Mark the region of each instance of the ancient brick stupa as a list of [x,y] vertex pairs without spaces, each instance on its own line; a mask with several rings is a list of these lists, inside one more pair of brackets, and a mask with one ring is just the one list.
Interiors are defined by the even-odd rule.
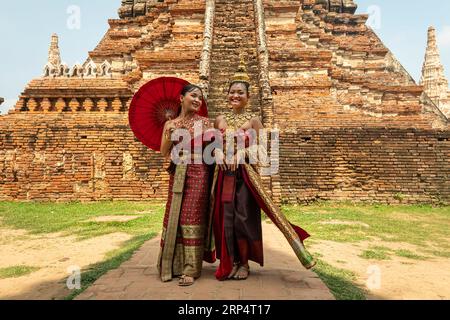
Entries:
[[446,79],[443,65],[442,65],[436,39],[436,33],[434,27],[430,27],[428,31],[428,41],[427,46],[420,84],[423,85],[426,93],[430,98],[447,117],[450,117],[450,92],[448,80]]
[[448,201],[450,196],[449,121],[365,23],[369,16],[354,14],[357,7],[352,0],[302,0],[290,1],[268,0],[164,0],[124,0],[119,10],[120,19],[109,20],[110,29],[82,65],[68,66],[61,64],[56,36],[52,40],[49,59],[41,78],[32,80],[25,89],[13,111],[0,118],[0,200],[85,200],[118,199],[141,200],[166,197],[168,178],[160,155],[149,150],[136,140],[128,125],[128,107],[133,94],[146,82],[160,76],[176,76],[202,85],[207,93],[211,118],[225,111],[227,83],[239,64],[239,54],[244,53],[252,80],[251,109],[260,113],[266,128],[278,127],[281,133],[280,172],[266,181],[275,198],[290,203],[313,201],[318,199],[393,202]]

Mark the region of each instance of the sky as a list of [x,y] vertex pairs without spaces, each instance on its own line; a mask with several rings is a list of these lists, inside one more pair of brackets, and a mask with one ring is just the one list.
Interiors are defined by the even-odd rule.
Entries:
[[[16,103],[17,98],[31,79],[39,77],[47,60],[49,44],[52,33],[58,33],[62,60],[70,66],[78,62],[84,62],[89,51],[94,49],[107,30],[109,18],[118,18],[117,11],[122,0],[20,0],[22,1],[5,1],[0,12],[0,97],[5,98],[5,103],[0,106],[0,112],[3,114]],[[409,0],[355,0],[359,6],[358,13],[369,13],[370,17],[368,23],[416,81],[419,81],[427,40],[427,30],[430,25],[434,26],[438,33],[441,58],[448,79],[450,80],[450,1],[434,0],[423,1]]]

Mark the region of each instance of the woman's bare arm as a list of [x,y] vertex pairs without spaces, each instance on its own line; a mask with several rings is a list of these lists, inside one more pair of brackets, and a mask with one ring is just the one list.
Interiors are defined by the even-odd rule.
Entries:
[[261,129],[262,131],[264,128],[264,127],[259,117],[255,117],[251,119],[250,122],[252,129],[253,129],[259,134]]
[[172,132],[175,128],[174,123],[171,121],[167,121],[165,124],[163,131],[162,137],[161,146],[160,150],[162,155],[166,158],[170,156],[171,148],[172,150],[173,143],[170,138]]
[[219,130],[226,129],[226,120],[225,116],[221,115],[219,115],[216,119],[214,123],[214,128]]

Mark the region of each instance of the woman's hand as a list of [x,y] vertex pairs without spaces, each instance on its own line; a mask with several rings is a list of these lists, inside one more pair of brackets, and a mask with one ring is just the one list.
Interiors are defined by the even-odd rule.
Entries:
[[232,163],[228,165],[228,169],[233,172],[235,172],[238,168],[240,164],[244,164],[245,162],[245,150],[239,150],[232,158]]
[[237,159],[236,155],[234,155],[232,159],[232,163],[229,166],[229,170],[233,172],[235,172],[236,171],[238,166]]
[[168,157],[170,154],[173,143],[171,140],[171,137],[172,133],[176,128],[174,121],[170,120],[165,123],[165,125],[163,131],[161,145],[161,153],[164,157]]
[[229,170],[233,172],[237,170],[239,164],[242,163],[240,159],[242,159],[242,155],[239,153],[236,154],[232,157],[230,162],[226,162],[225,156],[222,150],[220,149],[216,149],[215,151],[215,155],[216,163],[222,171],[226,171]]
[[218,129],[219,130],[223,131],[227,129],[227,125],[226,118],[222,115],[221,115],[217,117],[214,123],[214,128]]
[[173,120],[169,120],[171,121],[167,121],[167,122],[164,129],[164,135],[167,140],[170,140],[173,132],[176,128],[175,124]]
[[216,163],[222,171],[226,171],[227,170],[227,166],[225,163],[224,154],[222,150],[220,149],[215,149],[214,152],[215,157],[216,161]]

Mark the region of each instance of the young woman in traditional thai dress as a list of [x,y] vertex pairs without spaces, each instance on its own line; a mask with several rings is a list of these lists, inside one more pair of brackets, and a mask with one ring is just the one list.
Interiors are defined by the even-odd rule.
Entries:
[[[210,125],[209,120],[197,114],[202,104],[203,97],[201,88],[193,85],[187,85],[181,93],[181,113],[177,118],[166,122],[164,128],[161,146],[161,154],[166,157],[171,156],[171,166],[169,186],[169,192],[163,226],[160,254],[158,260],[158,268],[162,281],[170,281],[174,277],[179,277],[179,286],[193,285],[195,279],[200,277],[203,260],[213,263],[215,258],[212,252],[205,250],[205,238],[210,190],[210,167],[202,161],[202,154],[189,154],[191,161],[187,164],[180,163],[175,165],[176,161],[173,159],[172,150],[176,144],[171,139],[172,133],[178,129],[188,130],[191,137],[194,137],[194,125],[200,125],[203,131],[208,129]],[[201,144],[202,135],[187,142],[191,143],[196,139],[200,139]]]
[[[216,156],[218,163],[225,163],[217,166],[214,176],[211,211],[214,218],[213,226],[217,257],[221,261],[216,273],[216,279],[221,280],[231,279],[246,280],[250,272],[249,259],[263,266],[264,262],[261,221],[261,208],[287,239],[303,266],[309,269],[315,265],[314,260],[304,247],[303,242],[309,235],[306,231],[290,223],[273,202],[264,188],[255,166],[248,164],[249,150],[245,150],[245,156],[238,157],[243,152],[236,152],[232,162],[227,165],[226,157],[221,150],[216,150]],[[228,98],[232,111],[216,119],[215,127],[223,131],[230,130],[239,131],[253,129],[258,133],[264,128],[260,119],[257,115],[245,111],[249,98],[250,79],[246,72],[245,64],[241,63],[239,70],[230,83]],[[241,157],[246,157],[247,163],[238,162]]]

